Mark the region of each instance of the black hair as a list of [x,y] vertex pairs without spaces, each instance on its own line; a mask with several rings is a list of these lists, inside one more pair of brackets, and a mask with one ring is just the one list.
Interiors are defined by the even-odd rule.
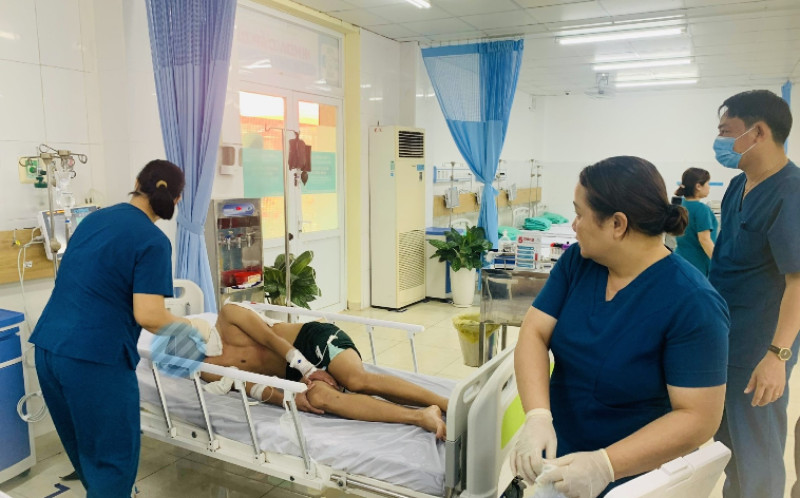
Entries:
[[688,212],[683,206],[672,204],[668,198],[664,180],[653,164],[641,158],[630,156],[617,156],[608,158],[586,167],[580,173],[579,182],[587,191],[588,202],[598,221],[602,222],[618,212],[625,214],[628,221],[628,230],[632,229],[650,236],[660,235],[665,232],[677,236],[682,235],[688,223]]
[[788,137],[792,126],[792,116],[788,103],[769,90],[752,90],[737,94],[726,99],[717,111],[722,113],[723,109],[729,118],[740,118],[749,130],[757,121],[763,121],[771,130],[774,142],[779,145],[783,145]]
[[674,196],[694,197],[696,192],[695,192],[698,185],[702,185],[710,180],[710,174],[707,170],[699,168],[689,168],[683,173],[680,187],[676,190]]
[[168,220],[174,215],[175,201],[182,193],[185,183],[183,171],[175,164],[166,160],[152,160],[143,168],[137,176],[139,186],[137,191],[131,192],[132,195],[146,195],[154,213],[160,218]]

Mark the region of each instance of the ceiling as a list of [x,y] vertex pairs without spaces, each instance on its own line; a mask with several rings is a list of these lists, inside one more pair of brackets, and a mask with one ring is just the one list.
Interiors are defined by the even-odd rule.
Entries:
[[[399,42],[415,42],[425,46],[525,35],[524,60],[517,88],[534,95],[559,95],[569,92],[584,92],[591,95],[613,93],[615,82],[626,78],[656,77],[661,79],[696,77],[698,88],[741,87],[765,87],[775,90],[788,79],[800,80],[800,0],[430,0],[431,9],[419,9],[403,0],[293,0],[299,3]],[[555,38],[566,29],[584,25],[609,25],[670,16],[687,26],[683,34],[664,38],[560,46]],[[609,58],[629,60],[662,58],[676,55],[691,56],[691,64],[669,68],[608,71],[607,85],[593,68],[598,59]]]

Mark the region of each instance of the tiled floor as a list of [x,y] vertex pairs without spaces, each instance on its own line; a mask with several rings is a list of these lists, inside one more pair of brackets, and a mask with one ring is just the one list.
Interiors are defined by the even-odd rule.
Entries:
[[[210,498],[281,497],[292,498],[321,495],[291,483],[264,476],[253,471],[155,441],[144,437],[136,485],[142,498]],[[457,309],[446,303],[432,301],[414,305],[402,312],[397,312],[372,308],[352,314],[368,317],[422,325],[426,328],[416,339],[419,368],[422,373],[458,379],[468,376],[474,369],[463,364],[458,336],[451,323],[452,316],[469,310]],[[71,466],[55,433],[51,433],[36,439],[38,463],[28,473],[1,484],[0,490],[15,498],[42,498],[56,496],[60,498],[85,497],[85,492],[78,481],[60,481],[59,477],[71,472]],[[375,349],[379,364],[411,370],[412,361],[406,333],[387,329],[375,328]],[[791,422],[786,454],[787,492],[795,477],[792,454],[794,445],[793,423],[800,415],[800,396],[795,396],[796,401],[790,401],[788,418]],[[367,334],[360,325],[338,324],[352,336],[365,361],[372,360]],[[800,394],[800,376],[793,375],[791,391]],[[720,482],[710,498],[722,497]],[[517,330],[510,328],[508,341],[515,342]]]

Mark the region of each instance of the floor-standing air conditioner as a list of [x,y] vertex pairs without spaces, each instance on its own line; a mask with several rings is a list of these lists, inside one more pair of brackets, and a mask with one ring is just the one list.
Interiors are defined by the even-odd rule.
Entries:
[[425,298],[425,141],[424,130],[397,126],[385,126],[371,128],[369,141],[371,293],[371,304],[378,307],[401,308]]

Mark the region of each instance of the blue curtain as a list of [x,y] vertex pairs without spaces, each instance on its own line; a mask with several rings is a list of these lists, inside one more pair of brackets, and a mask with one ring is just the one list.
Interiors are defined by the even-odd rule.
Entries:
[[497,230],[498,220],[496,200],[497,191],[492,185],[496,172],[505,137],[522,59],[523,40],[514,40],[427,48],[422,50],[423,60],[448,126],[458,148],[474,175],[483,185],[478,225],[485,228],[487,238],[497,247],[498,234]]
[[176,277],[195,281],[205,293],[205,311],[216,311],[215,297],[218,292],[213,287],[203,231],[210,200],[222,122],[236,6],[236,0],[146,0],[152,56],[160,118],[167,159],[182,167],[186,178],[186,186],[178,206],[176,256]]
[[[787,80],[781,88],[781,92],[782,98],[786,101],[789,106],[791,106],[791,100],[792,84],[790,80]],[[785,152],[788,152],[788,137],[784,145]]]

